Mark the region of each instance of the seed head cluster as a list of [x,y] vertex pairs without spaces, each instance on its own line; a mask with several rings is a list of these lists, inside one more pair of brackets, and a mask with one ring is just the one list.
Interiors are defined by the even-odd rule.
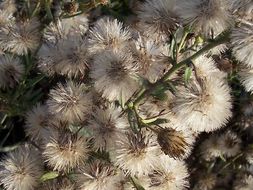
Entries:
[[[51,1],[26,1],[4,0],[0,4],[0,135],[8,130],[7,134],[0,143],[0,189],[11,190],[140,190],[206,190],[217,189],[249,190],[253,188],[253,152],[252,148],[253,136],[253,105],[252,101],[253,83],[253,0],[138,0],[120,1],[95,0],[79,1],[75,0]],[[13,136],[23,129],[25,134],[21,141],[10,147],[6,140],[12,142]]]

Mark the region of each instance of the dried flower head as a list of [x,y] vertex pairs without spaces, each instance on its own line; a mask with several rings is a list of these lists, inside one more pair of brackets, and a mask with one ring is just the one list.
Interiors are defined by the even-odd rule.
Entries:
[[74,77],[75,78],[84,76],[89,66],[89,62],[90,58],[89,53],[87,48],[87,44],[84,39],[80,38],[82,37],[78,35],[75,36],[73,35],[65,39],[61,39],[54,44],[44,44],[41,48],[38,53],[39,60],[38,67],[43,71],[50,75],[56,73],[61,75],[65,75],[70,78]]
[[101,161],[96,160],[91,163],[87,164],[83,167],[79,168],[80,174],[77,175],[77,182],[79,185],[80,190],[121,190],[122,188],[122,184],[123,178],[120,172],[116,170],[116,168],[110,164],[102,161]]
[[38,186],[39,180],[43,172],[43,169],[42,160],[40,156],[39,152],[32,147],[27,144],[23,145],[22,145],[12,152],[9,152],[0,162],[0,168],[1,166],[0,175],[0,182],[6,190],[32,190],[36,188]]
[[62,119],[64,119],[70,122],[76,122],[83,121],[87,116],[92,107],[92,104],[90,94],[89,94],[84,91],[86,90],[84,85],[82,84],[75,84],[74,82],[70,81],[65,84],[58,84],[58,86],[50,91],[49,98],[47,101],[49,112],[57,118]]
[[43,138],[44,131],[47,126],[47,123],[49,118],[49,114],[46,105],[37,104],[37,105],[32,108],[26,115],[26,122],[25,129],[26,135],[30,137],[31,139],[32,140],[40,142]]
[[89,26],[87,16],[83,14],[69,18],[61,20],[57,20],[56,22],[51,22],[47,28],[45,29],[43,37],[46,42],[55,43],[60,40],[65,39],[73,35],[82,35],[86,33],[88,29]]
[[231,42],[233,46],[233,52],[236,58],[244,64],[249,67],[253,67],[253,51],[252,53],[253,45],[253,21],[252,23],[248,22],[249,23],[242,23],[239,27],[235,27],[232,31],[231,38]]
[[179,131],[172,128],[166,128],[162,129],[159,129],[158,135],[157,136],[157,140],[163,152],[167,155],[175,159],[180,159],[184,158],[190,151],[188,150],[191,149],[191,144],[189,144],[189,141],[191,141],[183,131]]
[[231,131],[227,131],[226,133],[220,135],[219,138],[218,142],[223,155],[227,157],[231,157],[237,155],[241,150],[241,143],[242,143],[240,138],[239,138],[237,134]]
[[107,150],[112,148],[115,146],[115,142],[120,138],[129,126],[127,119],[124,114],[123,116],[122,114],[122,110],[112,105],[109,106],[109,107],[105,109],[97,108],[96,109],[93,114],[93,118],[89,121],[89,123],[88,127],[92,134],[94,142],[94,145],[93,145],[96,150]]
[[105,18],[99,19],[95,24],[95,25],[90,31],[89,35],[89,39],[90,49],[92,53],[97,53],[105,50],[106,49],[110,49],[117,50],[127,46],[127,44],[131,37],[131,35],[127,28],[123,28],[123,24],[117,20],[116,19],[112,20],[110,18],[106,17]]
[[43,142],[44,146],[44,150],[43,155],[45,158],[47,163],[53,170],[67,172],[84,163],[88,157],[88,147],[87,142],[85,138],[77,134],[73,134],[66,130],[62,129],[56,129],[52,128],[49,132],[49,137],[45,138]]
[[202,55],[193,61],[195,71],[197,76],[201,78],[206,77],[207,77],[211,76],[216,78],[217,77],[221,78],[221,79],[226,77],[226,74],[218,69],[216,65],[217,65],[214,60],[210,57],[208,57],[204,55]]
[[111,154],[111,158],[113,162],[127,173],[127,174],[136,175],[141,176],[139,175],[147,174],[154,166],[154,165],[157,161],[157,156],[161,154],[161,152],[153,134],[148,132],[146,133],[141,133],[135,134],[131,133],[127,133],[126,136],[117,141],[116,147]]
[[39,28],[40,24],[36,18],[30,20],[20,21],[12,25],[6,25],[8,26],[2,28],[0,32],[0,45],[4,51],[9,51],[15,54],[20,55],[24,55],[28,53],[28,51],[35,51],[38,46],[39,46],[41,37],[39,30]]
[[205,140],[204,140],[200,146],[200,151],[201,155],[204,160],[211,161],[218,157],[222,156],[222,153],[219,142],[219,136],[215,134],[210,136]]
[[25,71],[24,65],[22,65],[21,60],[18,58],[8,55],[2,55],[4,56],[0,56],[0,88],[5,88],[9,87],[13,88],[17,82],[21,79]]
[[137,41],[135,41],[134,47],[132,51],[136,59],[139,63],[141,68],[140,69],[141,74],[151,82],[155,82],[160,78],[162,77],[164,73],[168,68],[169,67],[167,53],[166,47],[156,42],[153,40],[147,39],[140,36],[139,37]]
[[1,27],[5,27],[6,25],[10,25],[14,24],[15,19],[14,18],[12,14],[13,13],[11,13],[8,11],[4,9],[2,9],[4,10],[0,9],[0,25]]
[[216,184],[217,180],[217,176],[214,174],[210,173],[206,173],[206,171],[202,171],[199,175],[197,179],[198,179],[196,184],[194,185],[193,190],[212,190]]
[[13,14],[17,9],[17,5],[15,1],[16,0],[4,0],[6,1],[1,1],[0,5],[0,9],[5,11],[11,14]]
[[229,5],[229,1],[225,0],[193,0],[189,1],[187,0],[183,0],[178,3],[178,10],[177,10],[180,16],[185,24],[188,25],[188,24],[192,26],[196,32],[204,35],[208,37],[209,36],[215,36],[219,34],[228,28],[232,23],[232,18],[230,14]]
[[138,65],[134,61],[131,55],[127,52],[120,52],[106,51],[94,57],[94,61],[91,65],[91,71],[90,76],[94,81],[94,86],[97,91],[102,93],[102,96],[110,101],[118,100],[122,101],[126,101],[138,88],[137,76],[138,72]]
[[190,127],[194,131],[199,132],[204,131],[209,132],[217,129],[221,127],[225,124],[232,114],[231,110],[232,106],[231,102],[230,89],[227,83],[221,79],[212,77],[208,77],[202,79],[194,80],[185,87],[180,88],[177,92],[172,106],[172,110],[175,114],[181,121],[185,127]]
[[181,190],[186,189],[189,185],[189,183],[187,179],[189,174],[188,175],[187,169],[184,162],[175,160],[164,155],[157,159],[156,163],[157,163],[155,168],[154,168],[152,172],[150,172],[146,178],[149,184],[148,188],[145,189],[149,190]]
[[170,34],[174,32],[179,26],[179,22],[177,13],[175,9],[176,9],[176,1],[174,0],[148,0],[140,6],[138,13],[138,17],[140,21],[140,28],[146,36],[152,38],[156,40],[166,40],[169,38]]

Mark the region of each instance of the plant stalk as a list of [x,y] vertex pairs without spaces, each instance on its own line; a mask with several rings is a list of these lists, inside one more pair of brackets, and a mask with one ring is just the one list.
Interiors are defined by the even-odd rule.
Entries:
[[134,101],[129,103],[133,103],[133,105],[138,106],[138,105],[148,94],[152,93],[153,90],[160,85],[163,85],[163,83],[168,81],[171,75],[178,70],[184,67],[189,63],[205,53],[213,48],[226,42],[229,41],[229,35],[230,31],[228,31],[221,34],[214,40],[197,52],[188,58],[180,62],[172,67],[161,79],[154,83],[150,85],[147,89],[140,91],[140,92]]

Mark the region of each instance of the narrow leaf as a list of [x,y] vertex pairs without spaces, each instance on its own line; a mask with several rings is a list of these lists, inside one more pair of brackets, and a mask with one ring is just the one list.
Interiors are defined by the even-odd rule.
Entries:
[[59,175],[58,173],[53,171],[50,171],[42,175],[42,177],[40,179],[41,182],[45,182],[45,181],[57,178]]
[[192,73],[192,68],[188,67],[185,69],[184,78],[185,83],[188,83]]

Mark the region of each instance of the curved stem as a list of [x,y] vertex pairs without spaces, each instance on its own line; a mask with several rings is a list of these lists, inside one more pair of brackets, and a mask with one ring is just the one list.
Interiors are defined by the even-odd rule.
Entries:
[[163,85],[164,82],[167,82],[173,73],[182,68],[186,66],[187,64],[188,63],[202,55],[213,48],[226,42],[229,41],[229,35],[230,31],[228,31],[221,34],[214,40],[197,52],[188,58],[180,62],[172,67],[161,79],[154,83],[150,85],[150,87],[142,91],[141,92],[132,103],[135,105],[137,105],[144,99],[146,95],[150,94],[157,86],[162,85]]

